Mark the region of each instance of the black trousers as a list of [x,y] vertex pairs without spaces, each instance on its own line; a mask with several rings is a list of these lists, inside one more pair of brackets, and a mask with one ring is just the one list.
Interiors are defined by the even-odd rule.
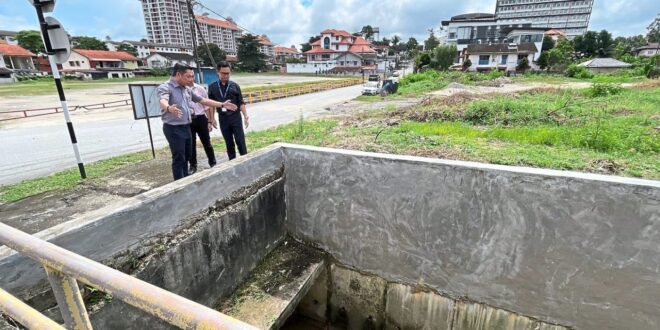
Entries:
[[175,125],[163,124],[163,131],[170,148],[172,156],[172,171],[174,180],[180,179],[189,175],[187,164],[187,161],[190,157],[192,143],[192,139],[190,125]]
[[197,167],[196,137],[198,136],[201,141],[206,155],[208,159],[209,166],[212,167],[216,165],[216,160],[213,148],[211,142],[210,136],[208,128],[208,118],[203,115],[199,116],[193,117],[191,125],[192,139],[192,150],[191,155],[189,160],[190,166]]
[[220,118],[220,126],[221,132],[225,141],[228,156],[230,161],[236,157],[236,152],[235,147],[237,147],[241,156],[247,154],[247,150],[244,133],[242,119],[241,115],[236,115],[231,118]]

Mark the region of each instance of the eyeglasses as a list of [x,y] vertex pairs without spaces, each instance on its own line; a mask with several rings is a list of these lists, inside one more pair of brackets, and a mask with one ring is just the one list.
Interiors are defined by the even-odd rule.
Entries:
[[218,72],[222,75],[228,75],[231,73],[229,72]]

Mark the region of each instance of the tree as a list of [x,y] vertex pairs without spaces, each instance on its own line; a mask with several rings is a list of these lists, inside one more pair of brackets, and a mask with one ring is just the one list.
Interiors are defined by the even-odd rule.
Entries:
[[575,37],[573,41],[575,50],[580,57],[591,57],[595,56],[599,48],[598,35],[595,31],[587,31],[583,36],[579,36]]
[[221,49],[215,44],[211,43],[207,43],[208,49],[203,44],[197,47],[196,51],[201,61],[203,66],[213,66],[213,61],[211,61],[211,58],[208,53],[209,49],[216,65],[220,62],[226,60],[227,55],[225,51]]
[[368,25],[362,27],[361,32],[365,39],[371,40],[374,34],[374,31],[372,26]]
[[424,42],[425,50],[432,50],[439,45],[439,41],[438,40],[435,36],[433,31],[431,28],[429,38]]
[[417,49],[419,45],[418,42],[415,37],[410,37],[406,44],[406,48],[408,51],[412,51]]
[[428,52],[424,52],[415,57],[414,62],[415,66],[414,67],[414,71],[417,72],[427,66],[431,63],[431,57],[429,53]]
[[76,49],[99,50],[108,50],[106,44],[100,40],[94,37],[82,36],[72,38],[76,45],[72,48]]
[[647,37],[648,42],[653,43],[659,43],[660,41],[660,19],[656,18],[648,27],[648,33],[646,37]]
[[433,51],[433,57],[431,63],[431,67],[437,70],[447,71],[454,62],[457,55],[457,49],[456,45],[445,45],[436,47]]
[[555,41],[549,36],[544,36],[542,46],[542,52],[545,52],[550,50],[555,47]]
[[136,47],[130,44],[126,43],[122,43],[117,47],[117,51],[123,51],[132,54],[132,55],[137,57],[138,56],[138,52]]
[[529,61],[527,57],[523,57],[518,63],[517,68],[516,66],[517,71],[523,72],[523,73],[529,69],[530,68]]
[[398,35],[394,35],[391,42],[393,44],[391,45],[395,47],[400,43],[401,39]]
[[307,43],[305,43],[301,44],[301,52],[303,52],[303,53],[312,49],[311,44],[319,40],[320,40],[320,36],[313,36],[311,37],[310,37]]
[[632,47],[627,43],[623,41],[619,41],[618,43],[617,41],[613,54],[614,52],[614,57],[619,60],[623,58],[632,51]]
[[256,36],[248,33],[243,36],[239,39],[238,50],[238,66],[241,71],[256,72],[266,69],[265,55],[259,51],[260,45]]
[[569,63],[573,61],[573,57],[575,52],[573,45],[569,40],[563,38],[559,40],[554,48],[547,52],[547,69],[555,71],[563,71],[564,67]]
[[20,46],[36,54],[41,53],[45,53],[45,50],[40,31],[28,30],[24,30],[18,32],[16,36],[16,40]]
[[543,52],[542,52],[537,61],[537,63],[542,70],[546,69],[548,68],[548,64],[549,52],[547,51]]
[[614,44],[611,33],[605,30],[601,30],[598,35],[598,48],[597,53],[599,57],[610,57],[613,51]]

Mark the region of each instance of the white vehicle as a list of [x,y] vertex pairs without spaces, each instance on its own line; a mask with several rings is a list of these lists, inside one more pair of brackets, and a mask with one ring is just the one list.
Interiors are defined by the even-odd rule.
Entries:
[[362,91],[362,95],[378,95],[379,91],[379,82],[373,81],[367,81],[363,86]]

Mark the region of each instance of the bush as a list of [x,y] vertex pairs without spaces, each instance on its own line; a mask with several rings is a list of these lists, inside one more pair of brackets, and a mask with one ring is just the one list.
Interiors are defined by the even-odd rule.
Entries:
[[595,83],[588,89],[588,94],[593,97],[599,97],[620,94],[623,90],[622,85],[611,83]]
[[504,71],[496,70],[498,69],[493,69],[487,74],[488,78],[488,80],[491,80],[499,78],[505,76],[505,75]]
[[594,77],[594,73],[585,67],[576,65],[577,64],[570,64],[566,70],[565,75],[568,77],[576,78],[581,79],[590,79]]
[[469,58],[465,60],[462,65],[462,69],[463,71],[467,71],[472,65],[472,63],[470,59]]
[[156,77],[163,76],[168,76],[169,74],[170,73],[168,68],[153,68],[149,70],[149,75],[152,76],[158,76]]

